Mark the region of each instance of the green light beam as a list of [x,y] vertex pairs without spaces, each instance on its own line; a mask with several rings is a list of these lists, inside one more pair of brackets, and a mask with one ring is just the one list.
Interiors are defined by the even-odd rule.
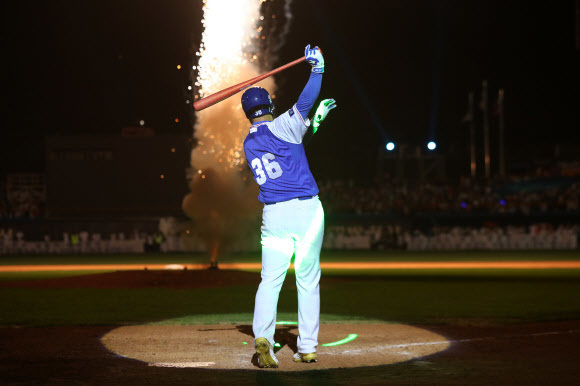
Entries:
[[349,342],[352,341],[358,337],[358,334],[349,334],[346,338],[338,341],[324,344],[321,345],[327,347],[331,346],[335,346],[344,344]]

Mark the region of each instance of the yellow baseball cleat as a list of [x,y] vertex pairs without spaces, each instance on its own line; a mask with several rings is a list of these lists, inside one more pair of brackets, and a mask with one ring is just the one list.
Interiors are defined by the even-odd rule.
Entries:
[[315,353],[301,354],[303,353],[295,353],[293,357],[294,362],[300,362],[309,363],[316,362],[317,360],[317,354]]
[[258,355],[258,364],[260,368],[278,368],[278,361],[276,357],[273,352],[272,347],[269,341],[265,338],[260,337],[255,340],[255,348]]

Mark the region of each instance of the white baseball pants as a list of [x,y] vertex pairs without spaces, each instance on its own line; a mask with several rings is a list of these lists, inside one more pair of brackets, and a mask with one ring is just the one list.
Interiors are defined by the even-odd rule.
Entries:
[[319,282],[321,273],[319,260],[324,230],[324,212],[318,196],[305,200],[296,199],[264,206],[261,232],[262,254],[262,279],[256,295],[253,325],[254,338],[265,337],[273,345],[279,294],[293,255],[295,254],[296,283],[298,294],[298,312],[299,334],[297,343],[298,351],[302,353],[315,353],[318,340],[320,305]]

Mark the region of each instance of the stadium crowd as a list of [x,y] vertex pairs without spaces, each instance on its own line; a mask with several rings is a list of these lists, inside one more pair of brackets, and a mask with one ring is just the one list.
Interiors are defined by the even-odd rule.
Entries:
[[325,213],[381,214],[389,213],[405,215],[415,213],[510,213],[528,214],[532,212],[565,211],[574,211],[579,209],[580,185],[578,181],[559,184],[549,181],[520,180],[513,178],[509,181],[497,179],[481,182],[475,182],[468,178],[462,178],[457,184],[446,182],[419,182],[413,183],[398,181],[394,178],[386,177],[369,185],[360,184],[353,181],[335,180],[324,181],[319,184],[320,195],[324,203]]
[[[167,239],[160,233],[150,234],[142,232],[135,232],[126,235],[122,232],[110,234],[106,237],[99,233],[91,233],[84,231],[77,233],[64,232],[60,237],[54,239],[47,235],[41,240],[27,240],[23,232],[9,229],[0,229],[0,255],[5,254],[78,254],[139,253],[161,251]],[[164,250],[170,247],[174,247],[176,251],[180,250],[179,246],[166,244]],[[169,242],[176,242],[173,238]]]
[[7,190],[3,185],[0,190],[0,218],[14,219],[35,218],[39,218],[42,216],[44,204],[44,194],[37,190],[24,187],[16,189]]
[[494,226],[472,227],[436,227],[428,232],[404,229],[399,226],[334,226],[326,229],[323,247],[327,249],[375,249],[382,250],[389,249],[412,250],[509,250],[518,249],[522,250],[541,249],[578,249],[580,226],[564,225],[556,227],[545,223],[538,223],[528,227],[522,226],[508,226],[502,227]]
[[[436,227],[428,231],[405,229],[398,225],[345,225],[327,226],[322,247],[327,250],[363,250],[367,249],[382,250],[488,250],[575,249],[579,248],[580,225],[561,225],[555,227],[546,223],[539,223],[528,226]],[[194,232],[148,234],[136,232],[132,234],[114,233],[106,236],[96,233],[83,232],[70,234],[66,233],[54,240],[47,236],[42,240],[27,240],[22,232],[9,229],[0,229],[0,254],[57,254],[90,253],[94,254],[160,252],[203,252],[207,249],[202,239]],[[228,250],[239,251],[258,251],[260,246],[259,237],[244,238],[229,246]]]
[[[400,219],[419,214],[504,214],[517,216],[548,213],[579,213],[580,180],[572,175],[550,175],[534,173],[479,181],[463,178],[457,183],[428,181],[422,182],[399,181],[387,176],[368,184],[356,183],[352,180],[329,180],[318,183],[326,215],[336,214],[381,216],[390,215]],[[326,226],[323,248],[329,249],[397,249],[420,250],[455,249],[577,249],[580,232],[580,223],[568,221],[564,224],[537,223],[525,226],[512,226],[487,223],[482,226],[456,226],[415,229],[401,226],[406,222],[391,221],[385,218],[374,225],[365,224],[363,219],[354,225]],[[43,240],[27,240],[22,231],[8,227],[0,230],[0,254],[13,253],[118,253],[156,251],[205,251],[205,245],[193,227],[191,232],[171,231],[162,218],[157,234],[134,232],[104,234],[83,232],[62,234],[57,237],[45,235]],[[0,189],[0,219],[39,218],[44,201],[42,189],[6,189]],[[242,242],[231,247],[239,251],[259,249],[259,235],[245,235]]]
[[[533,173],[515,174],[502,178],[497,177],[485,180],[475,180],[468,178],[461,178],[457,181],[404,181],[387,175],[369,182],[336,179],[320,181],[318,185],[325,212],[329,214],[388,214],[405,215],[421,213],[491,213],[528,214],[534,212],[575,211],[579,210],[580,180],[571,176],[551,175],[542,170]],[[43,189],[22,185],[8,189],[5,183],[0,182],[0,218],[42,218],[45,204],[45,194]],[[578,168],[580,174],[580,164]]]

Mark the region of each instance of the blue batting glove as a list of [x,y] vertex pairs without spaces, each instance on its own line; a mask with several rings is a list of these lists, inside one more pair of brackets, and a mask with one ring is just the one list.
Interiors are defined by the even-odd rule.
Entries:
[[306,60],[312,67],[312,72],[319,73],[324,73],[324,59],[322,53],[318,47],[310,48],[310,45],[305,47],[305,54]]

